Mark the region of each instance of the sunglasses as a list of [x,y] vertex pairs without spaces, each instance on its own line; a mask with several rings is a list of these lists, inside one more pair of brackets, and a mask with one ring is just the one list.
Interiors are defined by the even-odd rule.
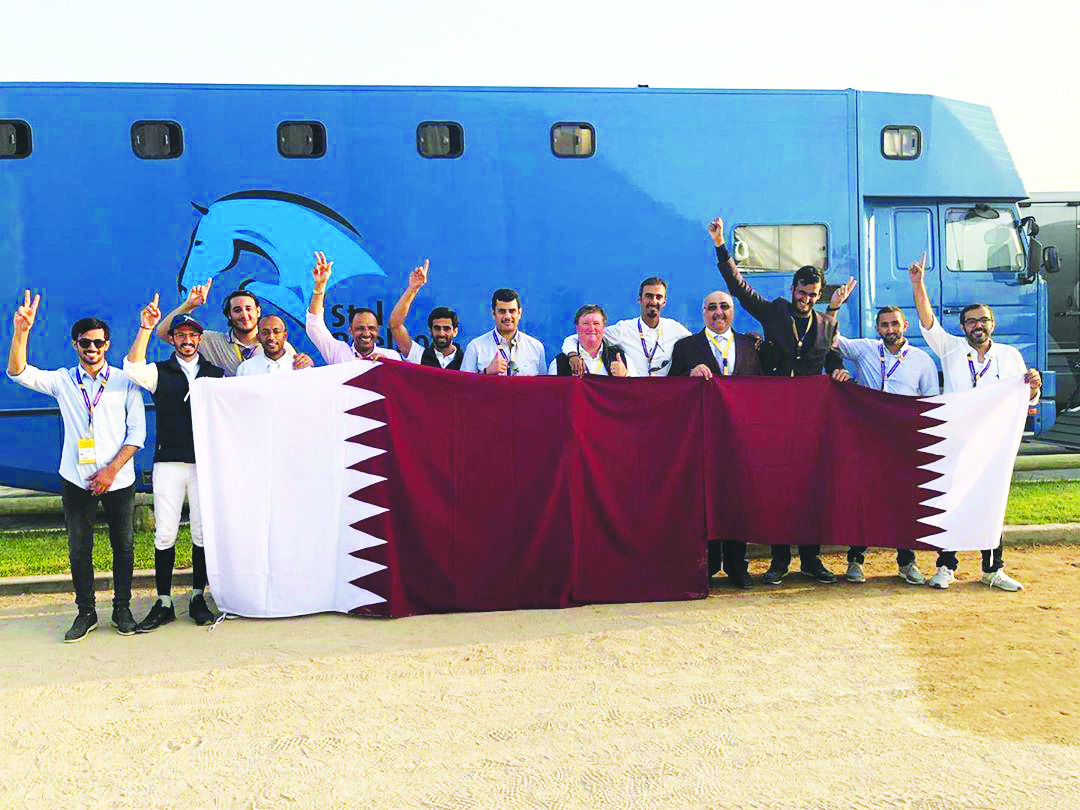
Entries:
[[84,349],[88,349],[92,346],[99,349],[103,348],[108,341],[103,339],[93,339],[81,338],[76,341],[80,347]]
[[710,312],[717,311],[715,310],[719,309],[726,312],[732,309],[732,305],[726,302],[722,302],[720,303],[708,303],[705,307],[706,310]]

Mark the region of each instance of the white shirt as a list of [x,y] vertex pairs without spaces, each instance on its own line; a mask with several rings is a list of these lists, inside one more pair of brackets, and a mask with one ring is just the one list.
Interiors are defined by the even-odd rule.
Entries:
[[305,324],[307,335],[323,357],[325,362],[330,365],[360,359],[376,360],[385,359],[402,360],[401,356],[397,351],[376,346],[371,354],[363,359],[352,343],[348,343],[334,338],[326,326],[322,316],[317,315],[307,312]]
[[[571,346],[569,351],[579,353],[586,365],[586,370],[589,374],[600,375],[608,375],[608,372],[602,361],[600,354],[604,346],[602,342],[596,356],[588,355],[586,351],[580,347],[579,339],[575,333],[564,340],[564,352],[567,345]],[[634,367],[627,358],[626,353],[621,347],[617,347],[626,361],[627,377],[634,377],[638,376]],[[557,374],[557,358],[553,358],[548,368],[548,374],[553,376]]]
[[[1027,367],[1020,352],[1014,347],[992,342],[990,348],[980,363],[977,351],[971,347],[966,338],[947,333],[936,318],[930,329],[920,327],[924,339],[941,360],[944,377],[944,393],[973,389],[976,385],[1027,373]],[[973,381],[972,367],[976,379]],[[1039,400],[1037,395],[1031,402]]]
[[[218,366],[224,370],[226,376],[234,376],[240,364],[246,359],[262,354],[263,350],[261,345],[256,342],[253,346],[245,346],[236,341],[231,329],[227,333],[205,330],[202,334],[198,351],[204,357],[211,363]],[[296,353],[292,345],[286,342],[285,347],[286,355],[292,358]]]
[[[409,351],[405,359],[408,362],[419,365],[421,361],[425,348],[415,341],[412,341]],[[437,349],[434,352],[436,358],[439,363],[441,368],[445,369],[454,359],[460,349],[456,349],[447,356]]]
[[[123,363],[124,372],[135,384],[151,393],[156,392],[159,377],[157,363],[148,363],[144,361],[140,363],[134,363],[125,357]],[[179,365],[186,377],[190,388],[197,374],[199,365],[199,355],[189,361],[176,356]]]
[[280,372],[293,371],[293,359],[284,354],[274,361],[263,354],[253,356],[239,365],[235,376],[247,376],[267,374]]
[[[141,391],[120,368],[105,366],[94,379],[79,367],[46,371],[28,364],[20,374],[7,376],[20,385],[54,397],[58,403],[64,428],[64,435],[59,473],[65,480],[78,487],[87,489],[90,476],[110,463],[124,445],[143,448],[146,434],[145,413]],[[96,463],[78,464],[78,440],[90,437],[88,409],[77,379],[81,380],[91,404],[97,399],[93,409],[93,438]],[[117,474],[110,489],[114,491],[132,485],[135,479],[134,460],[130,458]]]
[[704,333],[713,355],[724,376],[729,376],[734,373],[737,346],[731,327],[719,335],[706,326]]
[[[927,352],[906,342],[898,354],[892,354],[880,339],[850,339],[837,334],[837,349],[844,358],[856,361],[858,382],[866,387],[907,396],[935,396],[940,393],[936,365]],[[884,372],[881,366],[884,360]]]
[[[616,344],[622,348],[628,367],[632,367],[636,376],[667,376],[670,366],[672,348],[678,340],[691,334],[683,325],[674,320],[661,317],[655,330],[639,318],[626,319],[605,327],[604,338],[610,343]],[[562,351],[568,353],[575,351],[576,334],[563,342]]]
[[472,340],[466,347],[461,368],[462,371],[483,373],[493,360],[496,352],[501,350],[515,370],[510,371],[513,376],[532,376],[547,375],[547,366],[544,346],[539,340],[518,331],[509,343],[499,335],[495,329]]

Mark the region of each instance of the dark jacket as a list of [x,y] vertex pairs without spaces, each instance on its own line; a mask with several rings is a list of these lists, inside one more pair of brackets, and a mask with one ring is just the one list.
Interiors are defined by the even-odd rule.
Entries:
[[[611,376],[611,365],[618,356],[622,354],[622,350],[620,346],[604,341],[602,344],[601,355],[603,366]],[[572,373],[568,357],[566,353],[559,353],[555,359],[557,376],[571,376]],[[623,364],[627,365],[624,354],[622,357]]]
[[[157,389],[152,393],[156,417],[154,462],[195,462],[188,380],[174,354],[167,360],[156,363],[158,374]],[[224,376],[223,370],[200,357],[196,377],[219,378]]]
[[[434,344],[430,344],[424,351],[421,356],[420,365],[438,368],[443,368],[436,357],[436,350]],[[463,351],[456,343],[452,345],[457,351],[453,359],[445,368],[448,370],[460,370],[463,358]]]
[[799,352],[793,327],[794,323],[790,301],[781,297],[767,301],[747,283],[724,247],[718,247],[717,251],[719,268],[730,291],[746,311],[762,324],[765,342],[761,350],[763,373],[776,376],[809,376],[821,374],[823,369],[828,373],[843,367],[843,358],[832,347],[837,331],[837,321],[831,316],[812,311],[812,323],[807,333],[803,348]]
[[[704,364],[717,376],[721,376],[721,370],[704,329],[696,333],[681,339],[673,345],[669,376],[688,376],[697,365]],[[755,339],[743,334],[733,332],[735,343],[735,362],[734,375],[762,375],[763,371]]]

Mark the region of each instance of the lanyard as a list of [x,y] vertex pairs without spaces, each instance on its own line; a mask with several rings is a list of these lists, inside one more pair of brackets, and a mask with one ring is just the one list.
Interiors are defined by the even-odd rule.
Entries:
[[972,388],[977,387],[978,382],[988,371],[992,362],[992,357],[987,357],[985,364],[980,372],[976,373],[974,361],[972,356],[969,352],[968,357],[968,361],[972,384]]
[[259,347],[258,343],[249,347],[245,347],[236,340],[232,331],[230,329],[229,336],[229,341],[233,343],[233,347],[239,361],[242,362],[251,358]]
[[514,341],[508,342],[509,350],[509,354],[502,346],[497,330],[493,330],[492,334],[494,342],[497,348],[497,352],[507,361],[507,375],[511,376],[517,371],[517,367],[513,360],[515,345]]
[[733,372],[728,370],[729,364],[729,355],[733,344],[733,340],[730,336],[726,342],[725,347],[721,347],[717,337],[714,337],[710,330],[707,330],[709,340],[716,349],[721,361],[721,376],[728,376]]
[[801,352],[804,343],[813,325],[813,315],[811,312],[806,329],[801,337],[798,334],[796,326],[796,321],[794,317],[792,319],[792,329],[794,338],[797,345],[797,350]]
[[[642,346],[643,352],[649,365],[650,365],[657,351],[662,339],[661,323],[658,320],[657,331],[657,336],[656,341],[651,352],[648,350],[644,334],[644,326],[642,321],[639,317],[638,324],[639,337]],[[650,368],[650,372],[654,369]]]
[[76,368],[76,376],[77,384],[83,397],[85,406],[88,413],[88,429],[92,435],[93,427],[92,423],[93,417],[93,409],[98,405],[107,384],[109,375],[109,366],[106,364],[102,374],[101,384],[92,402],[87,391],[81,374],[79,368]]
[[[578,354],[582,359],[586,366],[590,374],[600,374],[604,371],[603,358],[603,343],[601,343],[595,358],[590,358],[588,351],[583,351],[580,344],[580,340],[576,340],[577,344]],[[590,363],[590,359],[595,361],[595,367]]]
[[886,373],[886,367],[885,352],[883,344],[879,342],[879,352],[880,358],[882,379],[881,390],[884,391],[886,383],[897,370],[906,356],[910,347],[905,347],[891,368]]

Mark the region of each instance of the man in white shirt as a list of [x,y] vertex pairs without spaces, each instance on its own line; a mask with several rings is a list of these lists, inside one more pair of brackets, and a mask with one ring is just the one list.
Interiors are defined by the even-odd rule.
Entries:
[[[835,347],[845,359],[856,362],[858,382],[865,387],[905,396],[926,397],[935,396],[940,393],[937,368],[932,358],[923,350],[910,344],[905,335],[909,324],[899,307],[887,306],[877,312],[876,325],[879,339],[853,339],[837,334]],[[899,576],[910,584],[925,584],[925,578],[917,567],[914,550],[898,549],[896,554]],[[846,578],[849,582],[865,583],[864,564],[867,547],[851,546],[848,551],[848,566]],[[828,310],[839,309],[847,295],[842,295],[840,301],[835,293]],[[848,293],[854,287],[845,285]]]
[[279,316],[269,315],[260,318],[258,328],[258,339],[263,351],[243,362],[237,369],[236,376],[247,376],[294,371],[293,363],[286,351],[288,334],[286,324]]
[[454,341],[458,334],[458,315],[452,310],[444,306],[435,307],[427,317],[431,343],[426,347],[412,340],[404,323],[410,311],[413,302],[419,291],[427,282],[430,261],[425,259],[424,263],[413,270],[410,276],[408,285],[391,312],[389,319],[389,327],[398,350],[409,363],[460,371],[464,352]]
[[204,595],[208,580],[204,547],[189,394],[191,385],[197,377],[222,378],[224,371],[198,355],[203,326],[188,314],[178,315],[168,331],[175,352],[167,361],[147,364],[146,353],[151,334],[161,317],[157,293],[140,314],[140,328],[124,362],[124,370],[137,385],[151,393],[156,409],[155,451],[152,476],[154,499],[155,533],[155,580],[157,599],[148,614],[137,626],[137,632],[146,633],[175,620],[175,610],[171,594],[172,579],[175,562],[175,546],[185,495],[189,503],[192,544],[193,582],[188,607],[189,616],[196,625],[211,625],[217,617],[206,603]]
[[469,342],[466,346],[461,371],[506,376],[537,376],[546,374],[547,368],[544,346],[540,341],[520,331],[519,324],[523,314],[520,297],[516,291],[502,287],[492,295],[492,313],[496,328]]
[[41,296],[25,292],[24,303],[15,312],[7,374],[15,383],[56,398],[65,432],[59,472],[63,480],[62,504],[67,528],[71,574],[79,613],[64,638],[65,642],[78,642],[97,626],[93,563],[94,517],[99,500],[105,509],[113,555],[114,596],[111,622],[121,636],[135,634],[136,624],[130,610],[133,565],[134,455],[145,441],[145,415],[141,392],[120,369],[110,368],[106,360],[110,337],[109,325],[95,318],[81,318],[71,329],[72,343],[80,362],[72,368],[44,371],[27,363],[27,340],[36,318]]
[[[606,314],[601,306],[593,304],[580,307],[575,316],[575,350],[585,365],[585,373],[600,376],[636,376],[631,368],[626,363],[622,348],[604,341]],[[559,353],[550,363],[547,374],[554,376],[571,376],[573,372],[566,353]]]
[[[667,284],[661,277],[651,277],[642,281],[639,287],[639,300],[640,312],[638,317],[621,321],[606,327],[604,337],[607,342],[621,347],[624,351],[628,366],[634,370],[635,376],[667,376],[670,369],[672,348],[677,341],[692,334],[681,323],[661,316],[667,301]],[[562,349],[570,358],[576,375],[584,373],[584,366],[576,356],[573,334],[564,341]]]
[[327,364],[335,364],[359,359],[377,361],[385,359],[402,360],[401,355],[396,351],[377,346],[379,326],[377,314],[369,308],[362,308],[354,312],[349,328],[354,341],[350,344],[334,338],[325,324],[323,315],[325,291],[332,271],[332,261],[328,262],[322,252],[315,252],[316,263],[313,272],[314,285],[306,318],[306,334],[320,352]]
[[[991,308],[981,304],[971,304],[963,309],[960,316],[964,337],[948,334],[936,319],[924,281],[926,254],[910,266],[909,273],[923,338],[941,360],[945,384],[945,393],[967,390],[1007,377],[1023,375],[1030,387],[1032,404],[1037,403],[1041,389],[1041,376],[1038,370],[1027,367],[1019,351],[1013,347],[993,342],[994,320]],[[1000,539],[994,551],[982,551],[982,583],[1008,591],[1020,591],[1023,585],[1003,572],[1002,544]],[[946,589],[953,580],[957,563],[956,552],[944,551],[938,554],[937,572],[929,583],[933,588]]]

